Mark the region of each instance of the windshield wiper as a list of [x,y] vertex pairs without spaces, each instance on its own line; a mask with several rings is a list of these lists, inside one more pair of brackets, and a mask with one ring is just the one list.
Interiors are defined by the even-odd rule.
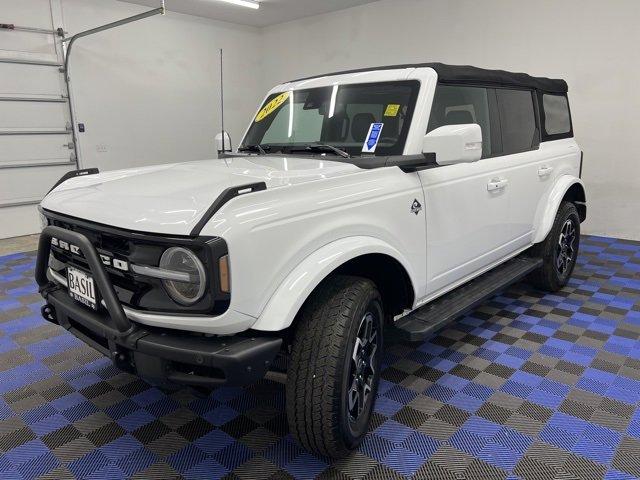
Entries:
[[266,155],[267,151],[271,150],[271,147],[267,145],[263,146],[259,144],[254,144],[256,145],[250,145],[244,146],[238,149],[239,152],[256,152],[260,155]]
[[332,145],[317,143],[297,147],[291,148],[290,152],[299,151],[316,151],[325,152],[329,151],[343,158],[351,158],[350,154]]

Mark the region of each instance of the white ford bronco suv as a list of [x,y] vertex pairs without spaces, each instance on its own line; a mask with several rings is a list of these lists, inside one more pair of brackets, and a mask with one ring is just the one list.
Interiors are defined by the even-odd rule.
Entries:
[[99,173],[96,169],[78,170],[63,177],[40,204],[45,227],[40,239],[35,278],[45,299],[42,315],[110,357],[118,367],[150,379],[207,387],[253,383],[275,369],[286,374],[287,413],[291,433],[306,449],[338,458],[357,446],[366,434],[379,382],[385,332],[418,342],[515,281],[527,278],[540,288],[555,291],[567,284],[578,255],[580,225],[586,216],[585,190],[581,178],[582,154],[574,138],[565,82],[523,74],[433,63],[396,66],[337,73],[277,85],[267,96],[235,153],[222,151],[219,159]]

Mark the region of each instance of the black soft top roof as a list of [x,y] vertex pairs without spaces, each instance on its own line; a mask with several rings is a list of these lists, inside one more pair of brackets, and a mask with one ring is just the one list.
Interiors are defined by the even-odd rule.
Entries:
[[421,64],[409,64],[377,67],[337,72],[329,74],[317,75],[292,81],[299,81],[336,75],[381,70],[428,67],[434,69],[437,73],[440,81],[448,83],[459,83],[470,84],[477,83],[485,85],[525,87],[552,93],[567,93],[568,89],[567,83],[560,79],[551,79],[543,77],[534,77],[524,73],[515,73],[502,70],[491,70],[470,66],[448,65],[440,63],[423,63]]

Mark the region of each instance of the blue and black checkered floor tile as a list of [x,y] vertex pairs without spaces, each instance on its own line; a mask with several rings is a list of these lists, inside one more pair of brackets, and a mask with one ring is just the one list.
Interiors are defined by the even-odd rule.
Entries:
[[252,479],[281,478],[321,478],[552,479],[624,479],[640,477],[640,243],[585,236],[578,267],[569,286],[557,294],[546,294],[521,283],[421,344],[388,344],[383,377],[370,433],[359,450],[349,458],[336,462],[308,454],[293,442],[286,426],[283,385],[266,380],[247,388],[220,388],[207,395],[190,389],[161,390],[115,368],[110,362],[63,330],[40,319],[41,302],[33,280],[34,254],[18,254],[0,258],[0,475],[1,479],[64,478],[229,478]]

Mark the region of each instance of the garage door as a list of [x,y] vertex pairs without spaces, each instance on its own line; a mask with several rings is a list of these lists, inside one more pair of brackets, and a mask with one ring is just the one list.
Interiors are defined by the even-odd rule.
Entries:
[[54,30],[61,25],[59,0],[30,0],[26,1],[0,0],[0,39],[0,238],[29,234],[39,231],[37,205],[52,185],[66,172],[76,168],[72,140],[69,107],[63,74],[60,70],[63,62],[60,40]]

